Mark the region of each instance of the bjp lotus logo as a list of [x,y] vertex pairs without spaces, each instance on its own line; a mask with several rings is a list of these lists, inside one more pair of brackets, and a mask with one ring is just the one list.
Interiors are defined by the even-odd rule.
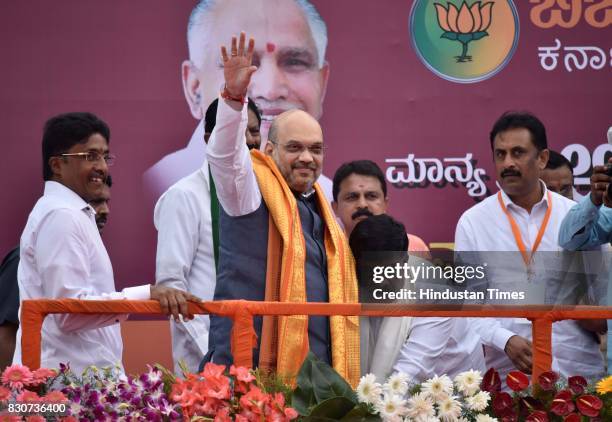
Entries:
[[410,18],[410,32],[412,43],[420,59],[429,69],[442,78],[455,82],[478,82],[489,78],[505,67],[510,60],[518,44],[519,28],[518,13],[512,0],[491,0],[487,1],[449,0],[436,2],[429,0],[414,0]]
[[459,11],[453,3],[447,3],[448,7],[446,8],[440,4],[434,4],[437,12],[438,25],[445,31],[440,37],[455,41],[459,41],[462,45],[462,51],[461,55],[456,57],[458,62],[471,61],[472,57],[467,55],[468,45],[471,41],[479,40],[488,35],[486,31],[491,24],[491,14],[493,3],[489,2],[483,5],[479,1],[468,7],[466,2],[464,1]]

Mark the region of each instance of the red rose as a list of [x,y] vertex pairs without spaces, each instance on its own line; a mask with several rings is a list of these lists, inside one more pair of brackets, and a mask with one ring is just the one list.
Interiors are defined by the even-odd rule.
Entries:
[[506,382],[509,388],[517,392],[525,390],[529,385],[529,379],[527,375],[520,371],[510,371],[507,376]]
[[573,401],[573,396],[571,391],[567,390],[562,390],[555,396],[551,404],[550,411],[555,414],[561,416],[567,415],[572,412],[575,408]]
[[546,391],[550,391],[555,388],[555,384],[559,377],[555,372],[549,371],[543,373],[539,375],[538,379],[538,383],[542,389]]

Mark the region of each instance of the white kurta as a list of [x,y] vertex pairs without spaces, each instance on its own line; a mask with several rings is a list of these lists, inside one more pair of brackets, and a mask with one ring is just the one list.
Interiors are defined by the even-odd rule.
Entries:
[[[159,199],[154,212],[154,222],[158,232],[158,238],[156,262],[156,283],[189,292],[205,300],[212,300],[216,282],[216,275],[213,244],[209,176],[208,165],[205,160],[203,167],[170,187]],[[208,315],[197,315],[192,321],[176,323],[171,319],[172,347],[175,372],[180,374],[179,361],[184,361],[190,371],[196,372],[202,359],[208,350],[208,338],[210,323]]]

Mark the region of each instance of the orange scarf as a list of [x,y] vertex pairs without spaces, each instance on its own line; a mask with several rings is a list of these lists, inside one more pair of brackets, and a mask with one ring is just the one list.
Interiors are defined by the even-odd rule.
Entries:
[[[253,167],[263,199],[269,211],[269,227],[265,301],[306,302],[306,285],[305,270],[306,250],[297,203],[293,193],[271,157],[258,151],[251,151]],[[277,374],[290,380],[294,380],[309,349],[308,338],[308,317],[303,315],[275,317],[264,317],[259,364],[262,369],[276,370]],[[319,185],[315,183],[314,187],[317,201],[325,227],[324,242],[327,260],[329,303],[358,303],[358,292],[354,261],[348,243]],[[330,316],[332,363],[336,371],[355,387],[360,378],[359,319],[355,316]]]

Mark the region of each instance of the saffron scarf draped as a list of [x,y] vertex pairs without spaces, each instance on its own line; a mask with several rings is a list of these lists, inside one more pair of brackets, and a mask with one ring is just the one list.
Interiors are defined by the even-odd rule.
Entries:
[[[269,211],[269,226],[265,301],[306,302],[306,283],[305,270],[306,250],[296,198],[271,157],[258,151],[251,151],[253,167],[263,199]],[[304,315],[264,317],[260,350],[259,366],[266,370],[276,370],[277,374],[290,380],[294,380],[309,349],[308,338],[308,317]],[[314,188],[319,209],[325,225],[325,235],[324,239],[327,261],[329,303],[358,303],[358,290],[354,262],[348,243],[319,185],[315,183]],[[357,316],[330,316],[332,362],[334,369],[355,388],[360,378],[359,321]]]

